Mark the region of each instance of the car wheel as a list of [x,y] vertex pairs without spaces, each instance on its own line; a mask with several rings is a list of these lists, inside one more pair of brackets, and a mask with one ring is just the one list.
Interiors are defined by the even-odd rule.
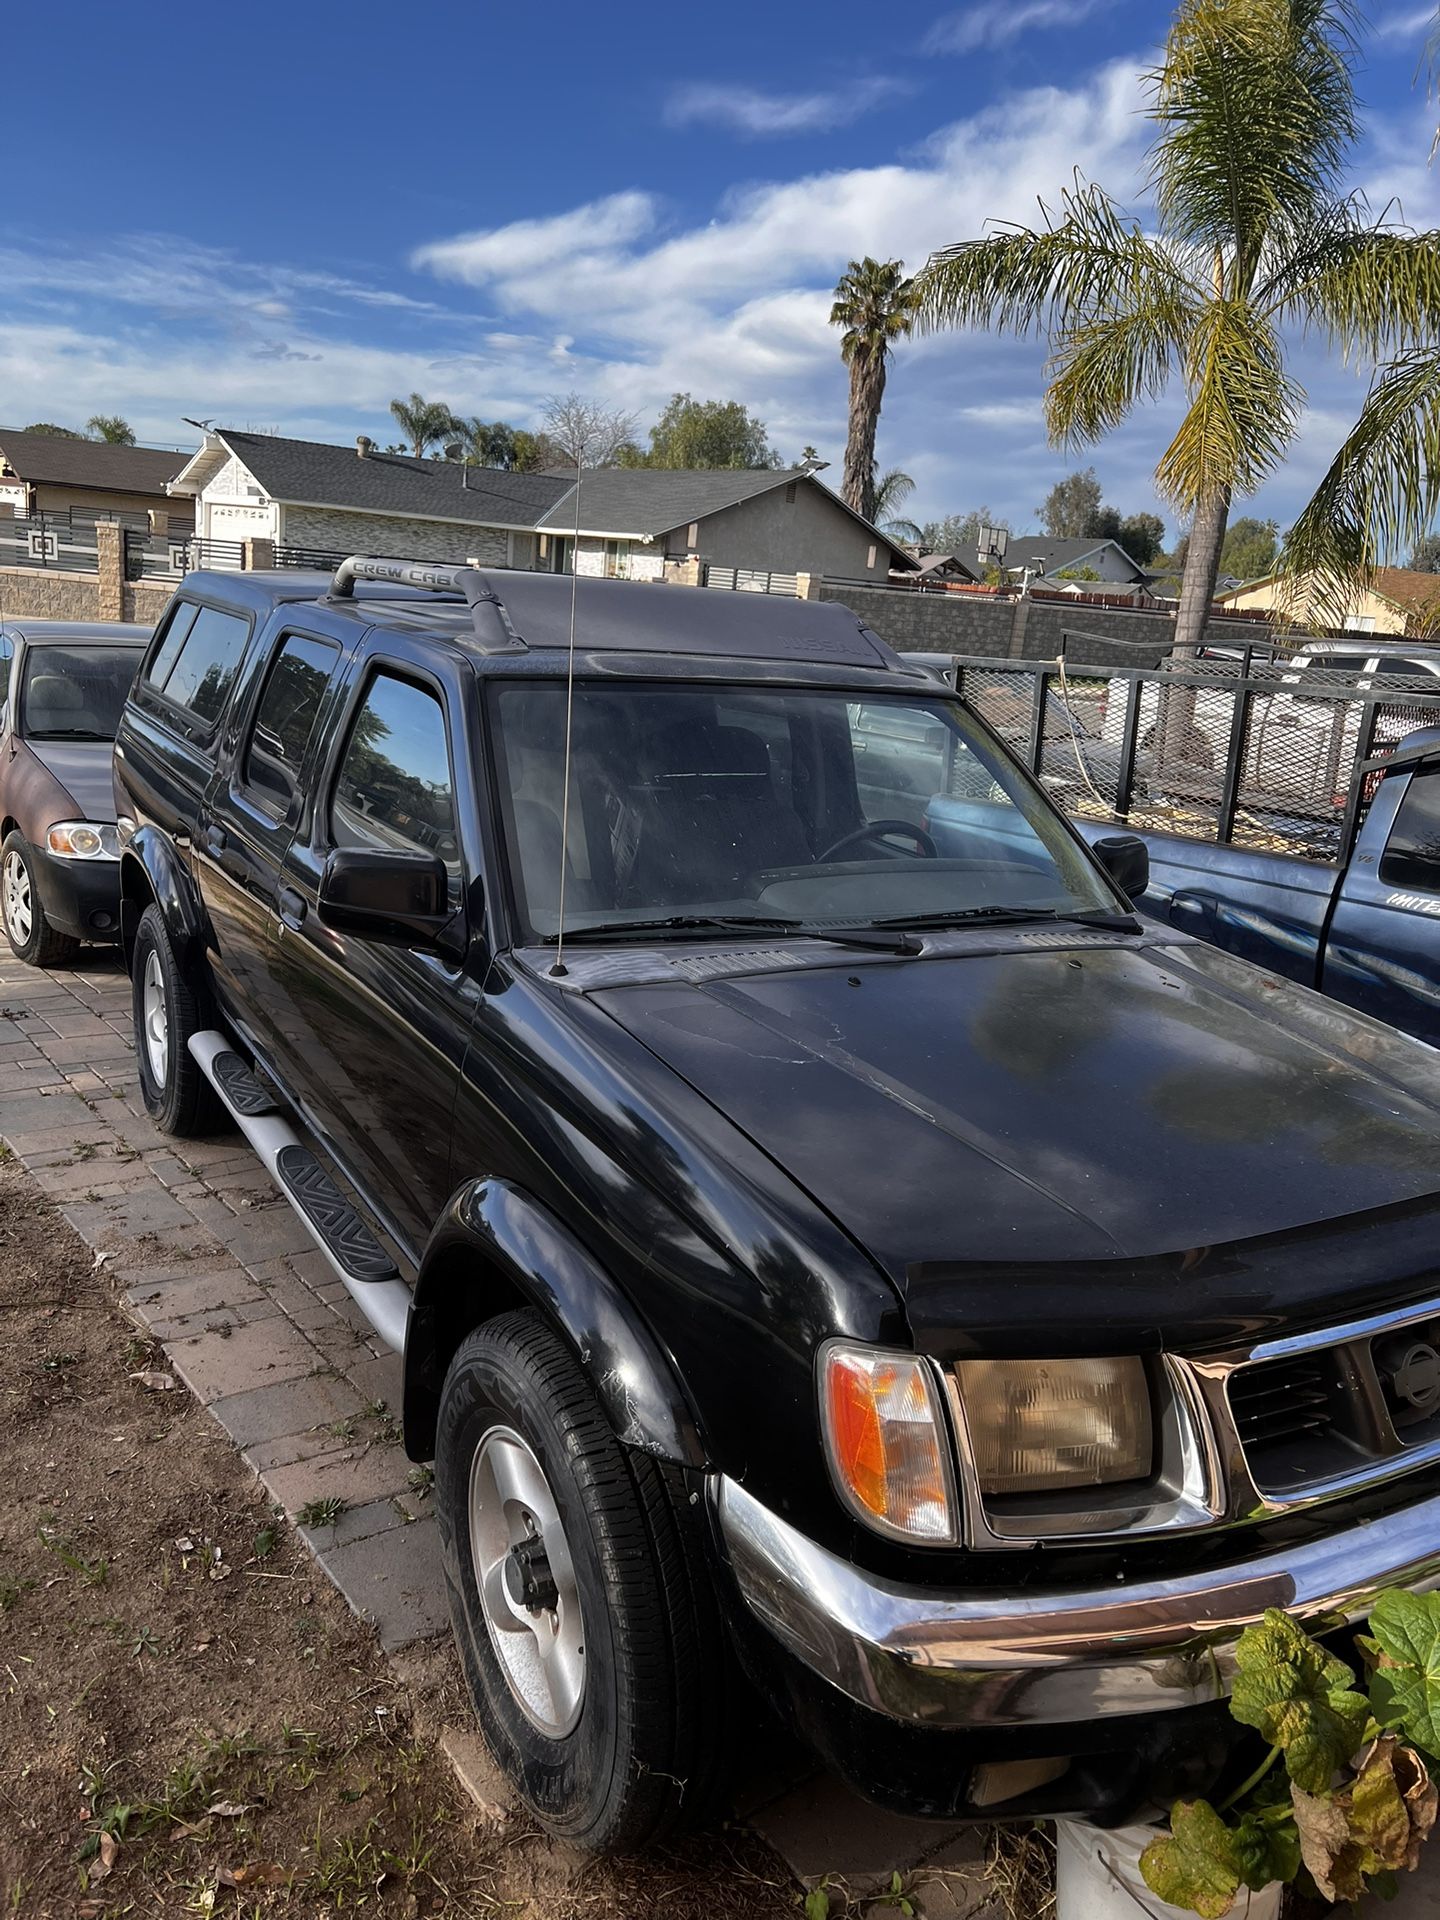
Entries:
[[437,1516],[454,1630],[476,1714],[494,1757],[535,1816],[552,1832],[594,1853],[633,1852],[708,1811],[723,1773],[723,1652],[707,1539],[677,1473],[621,1446],[583,1370],[561,1339],[534,1313],[513,1311],[474,1330],[457,1351],[443,1386],[436,1452]]
[[76,938],[55,930],[47,921],[34,880],[31,847],[18,830],[11,830],[0,850],[0,915],[11,950],[20,961],[39,968],[51,968],[71,962],[82,946]]
[[223,1131],[229,1125],[226,1110],[188,1049],[191,1036],[213,1025],[203,993],[190,983],[174,951],[162,913],[153,903],[140,919],[131,958],[133,1026],[141,1092],[147,1112],[162,1132],[184,1138]]

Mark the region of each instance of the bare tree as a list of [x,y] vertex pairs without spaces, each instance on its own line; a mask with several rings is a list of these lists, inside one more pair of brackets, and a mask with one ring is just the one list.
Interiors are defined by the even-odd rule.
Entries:
[[577,466],[592,468],[614,464],[621,452],[633,445],[637,416],[633,413],[611,408],[573,392],[563,396],[553,396],[546,402],[542,416],[544,432],[568,462]]

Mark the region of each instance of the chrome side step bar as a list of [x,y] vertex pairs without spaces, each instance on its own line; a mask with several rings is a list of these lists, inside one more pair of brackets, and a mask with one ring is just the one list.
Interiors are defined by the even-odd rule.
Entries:
[[[335,1273],[385,1343],[397,1352],[403,1351],[411,1293],[362,1224],[358,1221],[288,1121],[276,1112],[248,1114],[226,1089],[234,1074],[217,1072],[217,1062],[234,1056],[233,1044],[222,1034],[212,1030],[193,1034],[188,1048],[237,1125]],[[366,1277],[354,1268],[368,1268],[373,1277]],[[348,1222],[338,1218],[341,1213],[351,1215]]]

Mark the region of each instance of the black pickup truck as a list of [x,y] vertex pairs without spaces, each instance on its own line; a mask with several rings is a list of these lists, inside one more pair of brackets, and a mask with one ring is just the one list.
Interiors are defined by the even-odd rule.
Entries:
[[[237,1122],[404,1366],[406,1447],[431,1459],[455,1632],[478,1717],[497,1756],[542,1821],[590,1848],[637,1847],[706,1807],[721,1769],[736,1657],[833,1766],[878,1801],[940,1818],[1076,1813],[1113,1822],[1182,1791],[1209,1790],[1242,1764],[1224,1703],[1239,1631],[1272,1604],[1327,1624],[1362,1615],[1379,1587],[1440,1583],[1440,1061],[1431,1050],[1182,932],[1136,919],[1116,877],[1143,884],[1144,848],[1120,836],[1089,850],[981,721],[838,606],[636,584],[357,559],[335,574],[196,574],[183,581],[142,664],[116,742],[124,928],[145,1105],[174,1134]],[[986,823],[938,852],[911,757],[940,733],[945,791],[988,796]]]

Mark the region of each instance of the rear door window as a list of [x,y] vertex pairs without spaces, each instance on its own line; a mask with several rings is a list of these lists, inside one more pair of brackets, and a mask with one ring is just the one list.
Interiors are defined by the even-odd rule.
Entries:
[[241,781],[254,799],[268,811],[278,816],[286,814],[297,792],[301,768],[321,702],[339,654],[338,644],[292,633],[283,639],[269,670],[245,752]]
[[149,684],[168,701],[187,710],[208,727],[218,721],[239,666],[250,630],[247,618],[205,605],[193,609],[181,608],[152,661],[146,677]]
[[1440,896],[1440,767],[1413,774],[1399,810],[1380,864],[1380,880],[1385,883]]

